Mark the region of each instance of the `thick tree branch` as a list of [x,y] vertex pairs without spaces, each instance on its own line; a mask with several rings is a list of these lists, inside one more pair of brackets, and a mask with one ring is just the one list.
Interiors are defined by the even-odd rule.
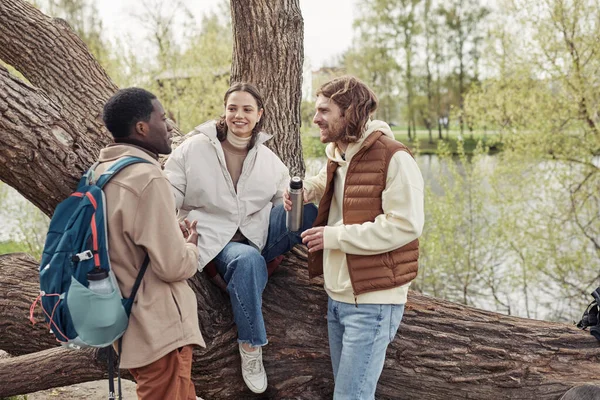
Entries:
[[105,100],[118,89],[91,54],[82,40],[78,37],[64,20],[46,16],[27,1],[19,0],[0,0],[0,58],[17,69],[35,86],[42,90],[55,105],[63,110],[65,117],[79,121],[80,133],[100,137],[101,124],[99,120],[100,112]]
[[99,357],[98,350],[83,350],[77,351],[60,348],[54,348],[18,357],[0,359],[0,398],[79,383],[102,379],[107,377],[107,360],[105,355]]
[[100,149],[111,141],[102,123],[101,118],[102,107],[107,98],[117,89],[88,51],[83,43],[64,22],[47,17],[27,2],[20,0],[0,0],[0,59],[13,66],[26,77],[33,87],[10,75],[6,69],[0,67],[0,144],[3,150],[0,156],[0,180],[11,185],[49,216],[58,202],[67,196],[84,170],[93,163]]
[[[10,75],[8,71],[0,66],[0,145],[2,149],[0,156],[0,179],[16,189],[49,216],[56,204],[70,193],[85,166],[93,162],[92,155],[76,142],[86,141],[79,138],[75,124],[61,115],[61,111],[50,101],[42,91],[34,88]],[[36,173],[30,174],[33,169]]]

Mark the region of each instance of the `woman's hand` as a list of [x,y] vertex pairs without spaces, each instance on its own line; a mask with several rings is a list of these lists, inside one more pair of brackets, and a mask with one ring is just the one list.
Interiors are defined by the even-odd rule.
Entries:
[[292,202],[287,189],[286,189],[283,194],[284,207],[285,211],[291,211],[292,207]]
[[[288,189],[286,189],[283,194],[284,208],[287,212],[291,211],[292,207],[292,202],[289,193]],[[304,204],[310,203],[309,202],[307,198],[307,194],[306,190],[303,190],[303,200]]]

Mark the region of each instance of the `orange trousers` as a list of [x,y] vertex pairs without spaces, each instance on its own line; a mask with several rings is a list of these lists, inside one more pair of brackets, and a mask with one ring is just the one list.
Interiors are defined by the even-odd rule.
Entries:
[[175,350],[158,360],[144,367],[129,369],[137,384],[136,389],[139,400],[196,400],[195,388],[191,378],[191,369],[193,353],[193,347],[189,345]]

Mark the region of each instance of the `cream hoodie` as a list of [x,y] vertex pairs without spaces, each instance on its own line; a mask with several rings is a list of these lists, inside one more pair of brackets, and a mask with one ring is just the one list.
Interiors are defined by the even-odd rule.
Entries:
[[[351,284],[346,261],[346,254],[369,255],[384,253],[399,248],[417,238],[421,235],[424,222],[424,185],[422,176],[417,164],[410,154],[404,151],[396,152],[390,162],[385,188],[382,194],[382,205],[384,212],[372,222],[350,225],[343,225],[343,200],[344,184],[349,165],[353,157],[360,149],[364,141],[372,132],[380,131],[389,137],[394,138],[392,131],[385,122],[373,120],[368,123],[367,130],[359,142],[348,144],[344,159],[340,150],[335,143],[328,144],[326,150],[327,158],[339,164],[334,179],[334,191],[327,226],[324,231],[324,255],[323,259],[325,288],[329,296],[334,300],[347,303],[376,304],[402,304],[406,303],[409,284],[390,289],[362,294],[355,298]],[[318,203],[323,196],[327,175],[326,166],[316,176],[305,180],[305,189],[308,201]]]

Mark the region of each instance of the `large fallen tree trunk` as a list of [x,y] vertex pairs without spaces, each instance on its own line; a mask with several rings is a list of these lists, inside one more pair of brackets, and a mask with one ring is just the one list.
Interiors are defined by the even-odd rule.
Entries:
[[[504,316],[411,293],[401,328],[389,350],[385,368],[378,387],[377,398],[414,399],[556,399],[569,388],[580,383],[597,382],[600,371],[600,347],[592,336],[569,325]],[[326,336],[326,297],[318,282],[308,283],[304,254],[300,247],[288,254],[281,269],[274,274],[264,294],[264,310],[270,344],[265,349],[265,365],[271,385],[266,395],[272,398],[331,398],[332,380]],[[240,374],[235,331],[227,298],[199,274],[191,283],[198,296],[199,318],[208,348],[195,350],[193,374],[199,395],[206,399],[239,398],[249,396]],[[20,255],[0,256],[0,313],[5,329],[0,341],[0,348],[12,354],[22,354],[39,351],[53,342],[49,333],[36,333],[27,319],[29,304],[21,299],[34,299],[37,293],[36,285],[29,282],[37,267],[34,260]],[[62,350],[64,358],[48,350],[0,362],[0,397],[23,393],[23,386],[29,392],[97,378],[105,366],[88,353]],[[53,356],[54,369],[61,371],[81,370],[70,377],[63,372],[59,381],[43,371],[45,367],[32,361]],[[22,381],[28,375],[12,374],[21,359],[32,376],[38,374],[39,378],[24,385]],[[14,293],[20,293],[19,299],[13,299]],[[11,279],[4,272],[20,278]]]
[[[502,316],[411,293],[402,326],[390,349],[378,390],[377,398],[430,399],[472,398],[477,399],[555,399],[573,385],[586,382],[600,383],[600,350],[596,341],[588,334],[566,325]],[[26,77],[29,83],[18,80],[0,66],[0,179],[14,187],[48,214],[71,191],[78,176],[95,158],[98,151],[109,139],[99,120],[101,105],[116,88],[65,23],[46,17],[23,0],[0,0],[0,58],[12,65]],[[265,348],[265,364],[270,384],[266,397],[274,398],[330,398],[333,387],[326,332],[326,297],[320,281],[308,282],[304,255],[298,247],[273,277],[264,294],[264,310],[270,344]],[[0,256],[0,348],[14,357],[0,361],[0,397],[95,379],[104,369],[94,352],[68,352],[53,347],[57,344],[42,323],[32,326],[28,320],[29,305],[38,294],[36,261],[24,255]],[[228,299],[200,274],[189,282],[197,294],[201,328],[208,348],[195,351],[193,374],[199,396],[209,399],[250,397],[241,378],[234,325]],[[290,24],[297,27],[297,7],[279,7],[275,11],[251,13],[253,18],[291,12]],[[52,360],[53,371],[59,371],[62,379],[56,379],[40,360]],[[296,99],[299,93],[281,93],[277,95]],[[280,30],[282,25],[256,22],[257,26],[274,26]],[[272,3],[263,1],[255,6],[267,7]],[[272,62],[286,62],[275,57]]]

